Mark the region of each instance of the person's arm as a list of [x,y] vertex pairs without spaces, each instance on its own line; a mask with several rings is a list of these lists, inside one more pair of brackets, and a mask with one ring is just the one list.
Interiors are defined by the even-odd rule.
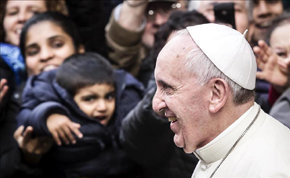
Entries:
[[142,52],[142,37],[144,30],[146,21],[145,18],[144,13],[147,6],[147,0],[126,0],[120,5],[115,8],[112,12],[110,20],[106,27],[106,38],[107,44],[111,50],[109,50],[108,54],[110,62],[117,68],[121,68],[127,71],[136,76],[138,72],[141,61],[145,56],[144,49]]
[[122,27],[130,31],[135,31],[139,28],[140,28],[144,20],[145,16],[144,16],[148,1],[146,0],[125,0],[122,4],[122,6],[120,10],[120,16],[118,20],[117,21]]
[[78,123],[72,122],[67,116],[59,114],[52,114],[47,118],[46,125],[47,123],[47,127],[52,136],[54,140],[57,144],[59,146],[61,146],[63,141],[66,144],[75,144],[76,142],[75,134],[78,138],[82,138],[83,136],[81,132],[79,131],[80,127],[80,124]]
[[38,105],[38,106],[31,110],[27,108],[22,109],[18,115],[16,120],[26,120],[26,125],[32,126],[34,129],[34,133],[38,136],[52,136],[56,143],[60,146],[62,142],[67,144],[76,142],[76,139],[73,133],[79,138],[82,138],[82,135],[79,130],[80,124],[71,121],[67,116],[69,112],[64,106],[57,102],[49,101],[50,102],[45,102]]

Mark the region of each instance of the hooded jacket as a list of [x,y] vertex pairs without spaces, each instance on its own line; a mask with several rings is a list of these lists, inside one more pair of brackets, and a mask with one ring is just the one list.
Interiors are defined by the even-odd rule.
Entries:
[[56,70],[45,72],[37,76],[34,76],[29,79],[23,92],[22,99],[23,102],[21,111],[17,117],[18,125],[33,126],[35,134],[39,136],[49,136],[50,134],[46,125],[46,119],[52,113],[56,113],[63,114],[69,117],[72,121],[81,124],[80,132],[84,135],[82,139],[77,139],[77,144],[58,146],[54,145],[49,152],[44,158],[49,165],[44,168],[55,169],[58,177],[78,177],[82,176],[95,177],[109,177],[113,176],[120,177],[129,177],[134,175],[134,166],[128,158],[126,154],[122,149],[119,142],[119,132],[122,120],[129,111],[141,100],[143,93],[143,86],[139,82],[126,72],[119,70],[114,72],[116,84],[116,106],[114,115],[106,127],[97,121],[88,117],[82,112],[69,94],[63,88],[59,86],[55,79]]

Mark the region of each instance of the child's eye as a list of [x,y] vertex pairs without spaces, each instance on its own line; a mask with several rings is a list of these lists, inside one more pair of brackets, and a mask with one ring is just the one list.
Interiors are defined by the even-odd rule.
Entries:
[[107,94],[105,98],[110,101],[114,100],[115,98],[115,94],[113,93],[109,93],[108,96]]
[[96,98],[96,96],[86,96],[82,98],[83,101],[88,102],[94,101]]

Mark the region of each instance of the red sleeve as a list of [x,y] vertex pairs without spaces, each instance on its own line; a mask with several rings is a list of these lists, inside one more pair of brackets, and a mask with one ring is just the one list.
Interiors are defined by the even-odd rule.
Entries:
[[270,89],[269,90],[269,94],[268,101],[270,105],[271,107],[279,97],[281,94],[275,90],[273,86],[271,85]]

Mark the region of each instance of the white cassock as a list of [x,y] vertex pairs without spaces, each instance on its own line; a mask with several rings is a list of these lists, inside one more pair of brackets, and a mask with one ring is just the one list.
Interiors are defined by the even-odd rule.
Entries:
[[[201,148],[197,149],[194,153],[200,160],[193,173],[192,178],[209,178],[216,169],[213,177],[232,178],[269,178],[267,177],[276,178],[290,178],[290,130],[285,126],[262,110],[259,109],[259,105],[255,103],[252,107],[230,126],[213,140],[209,143]],[[257,114],[257,118],[246,132],[242,138],[241,136],[254,119]],[[240,136],[241,138],[227,157],[226,156],[229,151],[233,146]],[[226,157],[223,162],[221,161]]]

